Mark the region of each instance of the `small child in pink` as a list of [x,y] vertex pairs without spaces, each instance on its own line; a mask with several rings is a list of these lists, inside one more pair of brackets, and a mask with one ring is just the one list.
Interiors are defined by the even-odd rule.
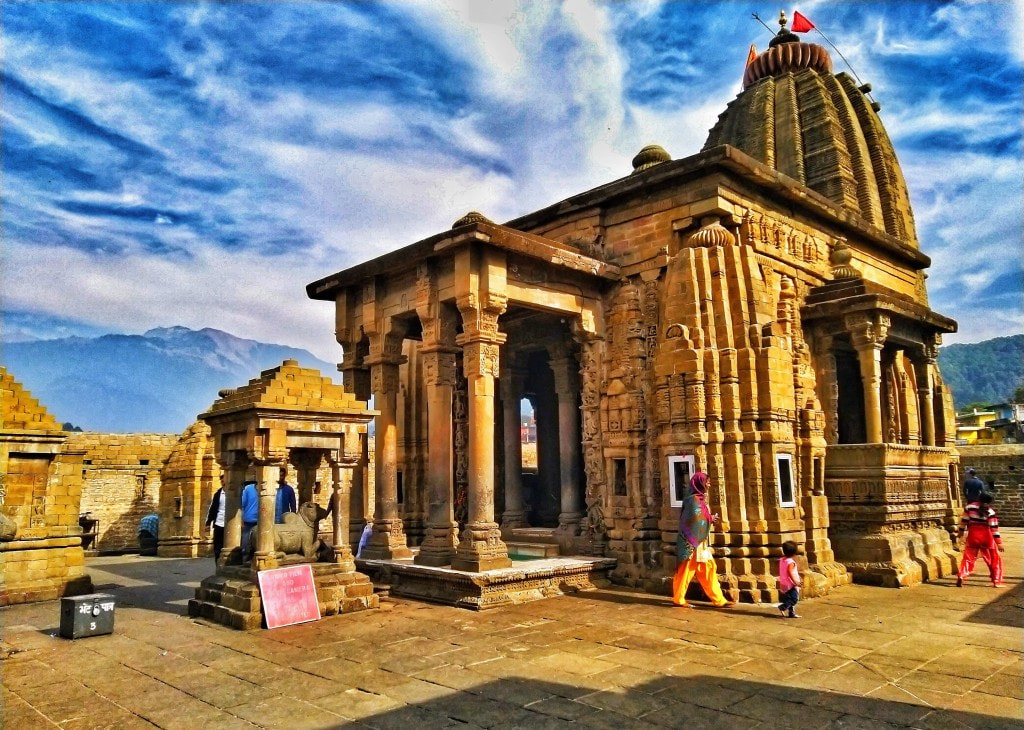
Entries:
[[799,599],[799,588],[803,585],[794,556],[798,554],[798,545],[792,541],[785,541],[783,545],[783,556],[779,563],[779,583],[782,600],[778,608],[783,617],[794,618],[799,618],[795,611],[795,606]]

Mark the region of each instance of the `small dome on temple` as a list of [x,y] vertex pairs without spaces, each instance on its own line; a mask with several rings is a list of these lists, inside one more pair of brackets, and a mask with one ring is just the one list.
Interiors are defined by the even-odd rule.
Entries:
[[704,247],[708,248],[734,245],[736,240],[733,234],[721,224],[718,217],[706,217],[701,222],[703,226],[687,238],[686,245],[693,247]]
[[483,222],[484,223],[493,223],[492,221],[477,211],[471,211],[453,223],[452,228],[457,228],[466,225]]
[[661,146],[652,144],[643,147],[637,155],[632,159],[633,171],[634,173],[642,171],[661,163],[671,161],[671,157],[667,151]]

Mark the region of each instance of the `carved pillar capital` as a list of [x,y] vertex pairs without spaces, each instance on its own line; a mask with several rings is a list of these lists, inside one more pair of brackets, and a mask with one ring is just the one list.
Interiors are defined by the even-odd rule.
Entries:
[[463,367],[467,378],[482,377],[495,378],[499,376],[500,361],[499,357],[500,349],[497,343],[482,341],[474,341],[463,344]]
[[427,387],[436,386],[454,387],[456,376],[456,353],[443,349],[436,349],[428,351],[424,348],[421,352],[421,362],[423,370],[423,382]]
[[[293,449],[288,456],[288,462],[298,470],[314,470],[319,467],[324,457],[324,453],[319,450],[309,449]],[[328,454],[334,454],[337,452],[328,452]],[[328,456],[329,461],[331,456]]]
[[870,349],[875,349],[879,350],[884,346],[891,323],[889,316],[884,314],[870,314],[858,312],[846,315],[844,321],[846,328],[850,333],[854,347],[859,351]]

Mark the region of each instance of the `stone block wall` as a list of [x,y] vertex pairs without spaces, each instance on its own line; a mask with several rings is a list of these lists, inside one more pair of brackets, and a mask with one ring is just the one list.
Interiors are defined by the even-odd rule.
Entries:
[[974,468],[977,475],[994,495],[994,506],[999,516],[1000,524],[1004,526],[1024,527],[1024,444],[959,446],[961,469]]
[[102,552],[138,550],[138,522],[145,514],[159,511],[159,499],[161,484],[161,469],[180,436],[175,434],[121,434],[86,432],[69,434],[67,448],[83,451],[81,513],[91,512],[92,518],[99,520],[98,535],[92,547]]

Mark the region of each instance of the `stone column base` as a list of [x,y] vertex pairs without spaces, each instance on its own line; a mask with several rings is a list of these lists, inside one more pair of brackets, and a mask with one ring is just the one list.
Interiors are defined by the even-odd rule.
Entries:
[[361,557],[368,559],[381,560],[398,560],[412,558],[412,552],[408,547],[402,520],[374,521],[373,530],[369,542],[364,548]]
[[[204,579],[196,590],[196,597],[188,602],[188,611],[190,616],[203,618],[239,630],[253,630],[263,627],[263,615],[258,583],[252,580],[247,568],[222,568],[220,574]],[[336,565],[328,563],[315,563],[313,567],[314,581],[321,617],[380,607],[379,600],[368,577],[362,573],[342,570]]]
[[448,526],[427,526],[426,537],[414,559],[414,564],[438,567],[450,565],[456,553],[458,544],[457,531],[458,523],[452,523]]
[[501,538],[500,530],[497,523],[488,522],[470,523],[464,530],[456,554],[451,563],[452,570],[468,572],[480,572],[510,567],[512,562],[508,555],[507,547]]
[[948,532],[940,527],[930,527],[914,530],[904,530],[883,534],[860,534],[844,532],[829,535],[837,559],[851,572],[854,582],[885,587],[902,587],[955,574],[957,567],[957,560]]

